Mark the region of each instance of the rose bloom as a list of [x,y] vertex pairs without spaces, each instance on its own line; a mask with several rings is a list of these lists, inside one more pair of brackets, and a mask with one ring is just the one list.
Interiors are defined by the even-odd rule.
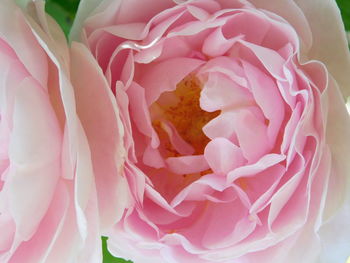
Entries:
[[[104,201],[108,212],[103,218],[111,223],[113,208],[115,215],[114,225],[106,232],[110,253],[136,262],[198,263],[213,262],[237,263],[274,262],[344,262],[349,252],[349,212],[344,205],[349,189],[349,118],[339,86],[344,95],[348,95],[350,63],[345,34],[335,1],[219,0],[176,1],[164,0],[87,1],[81,0],[71,39],[83,41],[91,51],[105,75],[113,100],[105,103],[114,107],[115,117],[110,119],[110,131],[115,130],[116,136],[104,148],[96,176],[118,172],[115,176],[119,178],[118,195]],[[100,182],[97,186],[97,192],[111,192],[115,185]],[[107,115],[113,117],[109,108]]]
[[[78,93],[82,84],[76,81],[74,91],[68,75],[75,79],[77,75],[89,74],[93,79],[95,74],[85,70],[90,64],[89,60],[77,46],[72,50],[70,58],[66,39],[59,27],[44,11],[44,2],[39,1],[29,6],[26,14],[10,0],[2,0],[0,6],[0,171],[0,262],[25,263],[100,262],[102,257],[101,253],[98,214],[91,159],[88,141],[76,112],[84,107],[85,100],[76,105],[74,92]],[[76,67],[70,73],[70,63],[78,63],[84,62],[84,67]],[[85,91],[89,92],[89,85],[85,85]],[[95,101],[98,106],[98,96]]]

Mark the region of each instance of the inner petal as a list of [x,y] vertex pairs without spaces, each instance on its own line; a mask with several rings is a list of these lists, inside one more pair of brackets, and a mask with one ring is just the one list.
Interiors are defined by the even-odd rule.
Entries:
[[[205,146],[207,145],[210,140],[202,131],[203,126],[211,120],[219,115],[221,111],[209,112],[205,111],[201,108],[199,103],[200,95],[203,85],[194,74],[190,74],[178,83],[175,90],[170,92],[164,92],[155,103],[152,104],[150,109],[152,118],[152,123],[155,129],[158,133],[163,141],[163,145],[165,144],[169,147],[170,138],[166,138],[159,123],[171,123],[176,129],[178,135],[188,144],[194,149],[193,155],[203,154]],[[173,149],[169,149],[164,157],[170,157],[179,156],[176,152],[174,145],[171,145]]]
[[[195,74],[191,73],[176,84],[176,88],[171,91],[163,92],[155,102],[149,107],[152,125],[159,138],[159,146],[154,151],[160,154],[158,156],[162,161],[162,165],[155,166],[146,164],[146,166],[142,168],[150,178],[156,190],[169,202],[184,188],[205,175],[213,173],[203,155],[206,145],[210,142],[210,138],[205,135],[202,129],[207,123],[220,114],[220,111],[210,112],[203,110],[200,106],[200,97],[203,86],[199,79]],[[145,154],[153,159],[155,155],[149,155]]]

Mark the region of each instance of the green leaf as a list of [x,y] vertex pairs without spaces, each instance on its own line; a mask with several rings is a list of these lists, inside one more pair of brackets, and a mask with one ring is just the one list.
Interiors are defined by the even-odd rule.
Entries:
[[79,0],[46,0],[45,8],[46,12],[52,16],[61,27],[64,32],[67,37],[68,35],[74,19],[79,2]]
[[68,11],[63,8],[58,4],[52,1],[47,1],[45,7],[46,12],[53,17],[56,21],[61,27],[67,37],[73,21],[73,17]]
[[346,30],[349,31],[350,31],[350,1],[348,0],[337,0],[337,3],[341,11],[342,16],[345,26]]
[[108,238],[106,237],[102,237],[102,241],[103,255],[103,263],[132,263],[131,261],[127,261],[123,259],[119,258],[117,258],[111,255],[107,249],[107,244],[106,242]]
[[74,17],[78,7],[80,1],[78,0],[46,0],[47,3],[56,3],[56,4],[61,6],[64,9],[71,15]]

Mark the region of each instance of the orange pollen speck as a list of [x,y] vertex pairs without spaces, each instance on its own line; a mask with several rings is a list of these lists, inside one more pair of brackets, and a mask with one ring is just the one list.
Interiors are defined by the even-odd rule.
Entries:
[[[219,115],[221,111],[207,112],[201,109],[199,101],[202,88],[200,81],[195,76],[191,74],[178,83],[175,91],[171,92],[174,98],[172,103],[168,104],[160,103],[156,103],[162,111],[162,117],[173,124],[177,130],[178,134],[195,149],[195,154],[202,154],[206,145],[210,140],[202,131],[203,126],[211,120]],[[153,125],[161,139],[165,137],[159,126],[159,121],[153,119]],[[170,147],[168,147],[170,152],[174,150]],[[172,153],[168,156],[174,156]],[[165,144],[171,143],[169,142]]]

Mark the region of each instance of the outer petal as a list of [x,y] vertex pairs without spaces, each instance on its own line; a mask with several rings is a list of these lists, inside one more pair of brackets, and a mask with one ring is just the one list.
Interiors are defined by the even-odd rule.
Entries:
[[349,240],[350,232],[349,226],[350,210],[350,199],[348,195],[343,207],[338,211],[337,215],[324,225],[319,231],[319,235],[322,241],[322,248],[321,252],[318,263],[339,262],[346,262],[346,260],[350,255],[350,238]]
[[[345,262],[350,255],[350,230],[349,226],[350,210],[350,167],[348,159],[350,155],[350,143],[349,139],[350,129],[350,124],[347,111],[341,102],[342,98],[340,93],[332,82],[328,89],[327,97],[324,94],[324,100],[328,100],[329,114],[328,112],[327,134],[327,138],[333,156],[332,160],[334,170],[329,180],[329,188],[325,205],[324,219],[329,221],[321,227],[319,232],[322,243],[322,252],[320,258],[320,262],[324,263],[329,262]],[[328,219],[334,212],[338,212],[335,216]],[[334,102],[339,100],[339,104]]]
[[132,22],[144,22],[165,8],[171,7],[175,3],[171,0],[144,0],[142,4],[148,7],[148,8],[139,9],[139,1],[135,0],[119,0],[115,1],[111,0],[88,0],[84,1],[80,1],[80,3],[76,18],[71,33],[71,40],[81,40],[81,30],[85,22],[87,23],[87,28],[91,23],[94,28],[100,28],[108,25],[108,23],[112,21],[121,24]]
[[315,59],[324,62],[330,72],[335,78],[344,96],[348,97],[350,94],[350,80],[349,76],[350,66],[350,53],[348,50],[348,46],[344,29],[344,25],[341,18],[340,11],[335,1],[331,0],[321,0],[316,3],[311,0],[294,0],[296,2],[304,13],[309,22],[313,38],[313,44],[311,49],[308,54],[310,59]]
[[328,69],[338,82],[344,96],[348,97],[350,94],[350,79],[348,76],[350,68],[350,55],[343,24],[339,10],[334,0],[319,0],[321,1],[305,0],[250,0],[253,4],[260,8],[268,10],[281,16],[294,26],[302,40],[304,44],[301,51],[302,58],[309,60],[313,59],[322,61],[326,64]]
[[[111,91],[107,87],[107,83],[103,76],[101,71],[89,52],[86,47],[73,41],[72,45],[71,56],[72,63],[71,74],[77,101],[77,111],[87,135],[92,152],[92,156],[94,171],[98,194],[99,206],[102,226],[106,227],[116,221],[118,214],[123,212],[120,209],[125,205],[121,200],[125,200],[117,190],[122,170],[124,154],[122,147],[123,141],[123,129],[119,119],[119,112],[112,97]],[[81,77],[86,74],[90,77],[89,78]]]
[[[10,190],[10,200],[13,214],[17,227],[18,234],[25,240],[30,238],[43,215],[46,211],[51,200],[57,181],[59,174],[59,156],[62,137],[52,109],[49,104],[48,96],[37,86],[33,80],[25,80],[17,93],[13,119],[14,125],[11,137],[9,153],[9,157],[13,166],[8,175]],[[31,204],[26,201],[31,200],[37,201]]]
[[32,76],[44,87],[46,86],[47,80],[46,56],[45,52],[41,48],[35,37],[26,23],[23,13],[10,1],[4,0],[5,3],[1,3],[0,16],[0,38],[5,39],[15,51],[20,60]]

